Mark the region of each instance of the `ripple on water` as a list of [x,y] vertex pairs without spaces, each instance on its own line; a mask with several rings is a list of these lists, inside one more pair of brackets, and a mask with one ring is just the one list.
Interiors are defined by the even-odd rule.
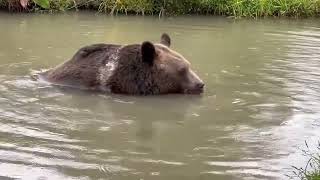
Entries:
[[164,165],[177,166],[181,166],[186,165],[186,163],[174,161],[158,160],[145,158],[141,158],[137,159],[138,158],[132,158],[131,161],[136,162],[141,162],[155,164]]
[[9,178],[18,179],[47,179],[45,178],[49,177],[52,179],[64,179],[77,180],[85,178],[83,177],[78,177],[74,178],[66,175],[58,170],[54,167],[46,167],[46,168],[34,166],[28,166],[24,164],[20,164],[15,162],[4,162],[0,163],[0,172],[1,176],[0,177],[6,177],[5,179]]
[[67,142],[71,143],[76,142],[80,142],[81,140],[72,139],[68,138],[63,134],[59,134],[54,132],[40,130],[40,129],[33,127],[29,127],[25,126],[23,127],[13,124],[8,124],[0,123],[0,131],[1,133],[5,133],[12,134],[20,136],[29,137],[40,139],[49,140],[60,142]]

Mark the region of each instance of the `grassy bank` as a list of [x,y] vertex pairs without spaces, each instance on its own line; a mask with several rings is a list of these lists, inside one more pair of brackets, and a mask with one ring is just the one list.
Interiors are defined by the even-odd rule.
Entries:
[[[300,17],[305,17],[320,16],[320,0],[0,0],[0,7],[12,11],[24,11],[33,12],[46,9],[49,11],[65,11],[73,9],[90,9],[105,13],[113,14],[120,13],[126,13],[156,15],[170,15],[193,14],[199,14],[222,15],[238,17],[254,17],[277,16]],[[41,6],[41,3],[45,3],[48,2],[48,7]],[[24,4],[28,1],[28,5]]]

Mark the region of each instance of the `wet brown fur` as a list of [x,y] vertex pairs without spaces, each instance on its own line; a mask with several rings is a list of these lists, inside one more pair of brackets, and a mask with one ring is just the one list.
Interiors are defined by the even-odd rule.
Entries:
[[[141,62],[142,58],[141,57],[141,45],[130,45],[122,48],[119,53],[119,57],[117,69],[109,81],[111,88],[112,92],[117,93],[130,92],[130,94],[154,94],[177,93],[181,91],[179,83],[172,79],[164,72],[163,73],[164,69],[160,68],[161,65],[166,63],[163,57],[166,52],[157,46],[156,47],[157,54],[154,60],[154,64],[150,67],[150,65],[146,63]],[[120,86],[116,84],[121,84]],[[126,74],[123,73],[126,72]]]
[[82,48],[73,56],[71,60],[67,61],[60,65],[55,68],[51,69],[48,71],[41,74],[40,73],[40,77],[54,84],[58,85],[62,85],[87,89],[97,89],[100,84],[99,79],[97,79],[100,67],[105,66],[109,59],[111,54],[115,53],[120,46],[119,45],[97,44],[92,45],[88,46]]
[[[155,52],[153,60],[147,63],[143,61],[141,44],[136,44],[124,46],[105,44],[95,44],[81,48],[72,58],[72,59],[52,69],[40,74],[40,77],[54,84],[68,86],[97,90],[102,90],[109,89],[112,93],[132,94],[143,95],[177,93],[183,93],[183,89],[181,85],[181,81],[184,81],[183,76],[176,72],[182,68],[189,69],[189,62],[184,59],[181,55],[173,51],[163,44],[154,44],[154,48]],[[101,72],[101,68],[105,67],[108,63],[113,61],[116,62],[116,66],[111,76],[103,83],[99,77]]]

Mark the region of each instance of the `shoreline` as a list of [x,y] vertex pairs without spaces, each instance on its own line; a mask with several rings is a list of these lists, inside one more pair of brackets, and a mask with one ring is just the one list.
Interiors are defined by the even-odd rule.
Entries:
[[[247,0],[242,1],[228,0],[223,1],[213,0],[202,1],[198,0],[184,0],[178,1],[168,0],[150,1],[144,0],[140,1],[136,0],[58,0],[60,1],[52,0],[0,0],[0,10],[5,11],[19,13],[55,13],[71,11],[92,11],[105,14],[114,15],[120,14],[123,15],[157,16],[160,18],[166,16],[193,15],[222,16],[230,18],[244,18],[257,19],[267,17],[282,17],[299,18],[320,17],[320,0],[298,0],[294,1],[278,0],[267,0],[263,1],[259,0]],[[36,4],[36,2],[43,2],[41,3]]]

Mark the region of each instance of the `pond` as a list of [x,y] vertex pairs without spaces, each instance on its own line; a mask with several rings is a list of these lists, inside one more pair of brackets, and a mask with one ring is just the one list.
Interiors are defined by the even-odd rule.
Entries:
[[[192,16],[159,19],[155,17],[127,16],[110,17],[88,12],[62,14],[18,14],[0,13],[0,177],[24,179],[91,179],[136,180],[219,179],[284,179],[292,170],[291,165],[300,167],[305,165],[306,159],[301,152],[306,141],[311,144],[320,139],[320,112],[320,21],[314,19],[302,20],[283,19],[237,20],[220,17]],[[184,55],[191,63],[193,68],[206,84],[205,94],[201,95],[169,95],[140,97],[95,93],[72,89],[64,89],[31,80],[30,75],[32,71],[53,67],[72,57],[77,49],[93,43],[111,43],[122,44],[139,43],[145,40],[158,42],[162,32],[170,33],[172,40],[172,48]]]

